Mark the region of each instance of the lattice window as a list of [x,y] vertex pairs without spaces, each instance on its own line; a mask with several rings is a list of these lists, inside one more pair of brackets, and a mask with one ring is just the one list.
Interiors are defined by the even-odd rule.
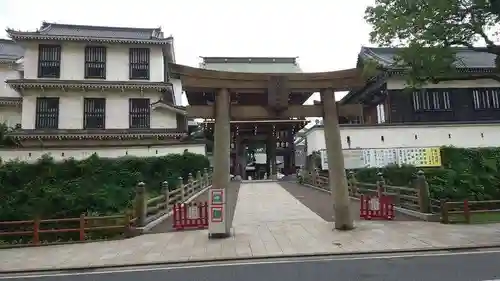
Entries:
[[474,108],[477,109],[500,109],[500,89],[496,88],[483,88],[481,89],[474,89],[473,92],[473,98]]
[[35,129],[58,129],[59,107],[59,97],[39,97],[36,101],[36,112]]
[[129,55],[129,72],[130,79],[141,80],[149,80],[150,76],[150,48],[131,48]]
[[413,109],[416,111],[444,111],[451,110],[451,105],[449,92],[447,90],[437,89],[421,89],[423,90],[414,91],[412,97]]
[[39,45],[38,62],[38,78],[60,78],[61,54],[61,46],[57,45]]
[[106,48],[98,46],[87,46],[85,49],[85,78],[104,79],[106,78]]
[[150,128],[150,100],[146,98],[133,98],[129,100],[129,128]]
[[84,98],[84,129],[105,129],[106,105],[106,98]]

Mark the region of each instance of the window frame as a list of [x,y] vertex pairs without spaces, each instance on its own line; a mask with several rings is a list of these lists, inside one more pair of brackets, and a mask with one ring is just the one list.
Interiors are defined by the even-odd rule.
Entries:
[[[151,129],[151,104],[149,98],[129,98],[129,129]],[[145,107],[138,106],[137,107],[138,103],[144,103]]]
[[[86,46],[85,49],[84,56],[85,60],[84,65],[84,79],[106,79],[106,72],[107,52],[107,48],[104,46]],[[90,69],[97,69],[103,73],[100,75],[91,75]],[[92,66],[98,66],[96,67],[90,67]]]
[[474,110],[480,111],[483,110],[500,110],[500,88],[472,88],[473,100],[473,104]]
[[[35,121],[35,129],[58,129],[59,127],[60,97],[36,97]],[[42,104],[42,101],[46,103],[44,107]],[[55,103],[58,106],[54,106]]]
[[[129,48],[129,80],[150,80],[150,72],[151,52],[150,48]],[[137,75],[140,71],[144,71],[143,75]]]
[[[83,129],[106,129],[106,98],[84,98],[83,109]],[[96,104],[100,105],[96,107]]]
[[[38,71],[37,78],[60,78],[61,70],[61,53],[62,49],[60,45],[50,44],[39,44],[38,49]],[[51,67],[55,71],[52,73],[48,71]]]
[[415,112],[432,112],[451,111],[453,110],[451,102],[450,94],[450,90],[446,89],[418,89],[420,90],[413,91],[411,96],[412,98],[412,107]]

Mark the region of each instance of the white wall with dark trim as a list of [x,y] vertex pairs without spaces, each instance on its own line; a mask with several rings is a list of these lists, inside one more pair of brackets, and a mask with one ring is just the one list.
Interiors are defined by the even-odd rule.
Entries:
[[57,161],[73,158],[77,160],[82,160],[92,156],[95,152],[99,157],[112,158],[116,158],[125,156],[148,157],[154,157],[163,156],[174,153],[182,154],[186,150],[189,152],[204,155],[206,154],[205,144],[184,144],[180,145],[160,146],[137,146],[125,147],[79,148],[79,147],[51,149],[30,149],[0,150],[0,157],[3,163],[13,160],[17,160],[29,162],[36,162],[42,155],[47,154],[54,158]]
[[[433,124],[405,125],[369,125],[349,126],[342,127],[340,131],[342,144],[342,149],[367,148],[397,148],[453,146],[466,148],[487,147],[500,147],[500,123],[495,124],[447,124],[437,125]],[[312,128],[305,133],[307,140],[307,154],[310,155],[314,151],[326,149],[323,127],[317,126]]]

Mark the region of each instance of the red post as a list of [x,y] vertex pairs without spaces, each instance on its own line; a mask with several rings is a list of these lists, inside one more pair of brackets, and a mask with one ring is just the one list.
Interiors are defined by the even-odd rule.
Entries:
[[33,227],[33,242],[35,245],[39,245],[40,243],[39,233],[40,227],[40,220],[37,216],[34,220]]
[[471,217],[469,205],[468,200],[464,200],[464,214],[466,223],[470,224],[471,222]]
[[79,227],[79,235],[80,241],[85,241],[85,214],[82,213],[80,216]]

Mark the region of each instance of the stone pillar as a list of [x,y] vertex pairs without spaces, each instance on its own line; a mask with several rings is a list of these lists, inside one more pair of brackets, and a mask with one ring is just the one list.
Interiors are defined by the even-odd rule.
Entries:
[[224,238],[230,236],[230,226],[227,222],[227,214],[228,214],[226,198],[226,190],[229,186],[230,166],[230,96],[228,89],[220,89],[216,94],[215,108],[214,151],[214,163],[213,184],[210,191],[209,200],[210,207],[209,212],[209,238]]
[[288,168],[288,173],[291,175],[296,173],[295,164],[295,151],[294,136],[291,129],[287,133],[287,138],[290,161]]
[[352,215],[350,211],[350,203],[347,180],[344,166],[340,130],[338,120],[338,116],[334,91],[331,89],[326,89],[321,92],[321,96],[323,104],[324,116],[324,130],[326,147],[329,166],[329,184],[334,205],[335,228],[339,230],[350,230],[354,228],[354,225]]
[[240,174],[243,180],[245,180],[247,179],[246,174],[247,157],[246,152],[246,148],[245,150],[246,145],[245,141],[242,139],[240,139],[240,152],[241,174]]
[[268,162],[270,167],[270,171],[269,178],[273,180],[277,180],[277,175],[276,154],[276,144],[277,140],[275,135],[271,132],[270,133],[268,141],[269,145],[268,146],[268,153],[267,151],[268,157]]
[[241,176],[242,175],[241,168],[242,163],[241,148],[241,138],[238,136],[236,136],[235,139],[235,150],[234,169],[234,173],[235,177],[237,175]]

